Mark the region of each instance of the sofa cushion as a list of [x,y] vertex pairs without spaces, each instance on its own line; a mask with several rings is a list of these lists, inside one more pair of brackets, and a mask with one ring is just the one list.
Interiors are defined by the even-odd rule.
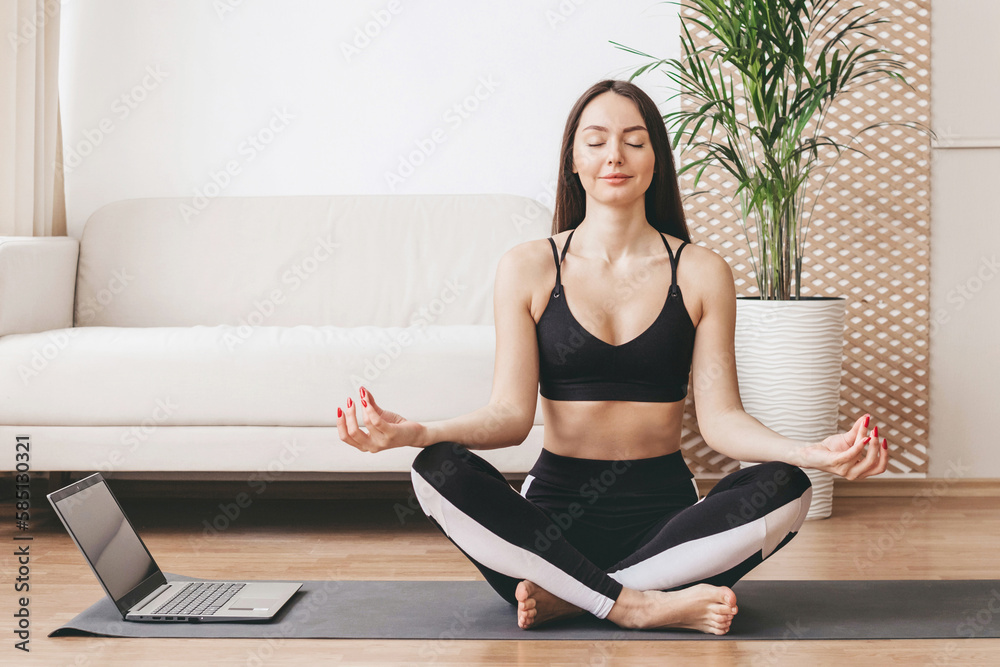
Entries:
[[0,336],[13,333],[31,333],[72,326],[75,285],[79,245],[76,239],[65,237],[0,237]]
[[501,194],[356,196],[219,197],[195,208],[190,198],[133,199],[110,203],[92,214],[81,237],[74,326],[160,327],[205,325],[338,326],[484,325],[493,323],[492,289],[497,265],[502,254],[519,243],[548,236],[553,215],[531,198]]
[[448,419],[477,409],[488,403],[494,364],[495,332],[493,325],[433,325],[408,327],[268,326],[253,327],[213,326],[131,328],[85,327],[0,337],[0,399],[4,406],[0,423],[49,426],[118,425],[188,425],[335,426],[337,406],[345,407],[348,396],[358,401],[357,387],[363,385],[372,391],[381,406],[417,421]]

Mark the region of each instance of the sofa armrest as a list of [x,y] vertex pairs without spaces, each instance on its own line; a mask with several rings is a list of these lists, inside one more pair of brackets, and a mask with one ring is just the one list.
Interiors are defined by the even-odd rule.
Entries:
[[79,244],[77,239],[70,237],[50,237],[0,236],[0,335],[34,333],[55,329],[72,327]]

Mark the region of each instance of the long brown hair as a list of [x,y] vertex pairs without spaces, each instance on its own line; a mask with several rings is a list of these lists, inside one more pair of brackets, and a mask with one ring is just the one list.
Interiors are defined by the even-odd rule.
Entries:
[[683,209],[674,160],[663,118],[653,100],[636,85],[627,81],[607,79],[596,83],[579,98],[571,109],[565,128],[560,156],[560,171],[557,182],[552,235],[577,227],[583,221],[586,211],[586,194],[577,174],[572,171],[572,153],[575,136],[583,110],[592,99],[605,92],[610,91],[631,99],[637,106],[648,130],[655,159],[655,169],[651,183],[645,194],[645,214],[649,223],[659,231],[689,242],[690,238]]

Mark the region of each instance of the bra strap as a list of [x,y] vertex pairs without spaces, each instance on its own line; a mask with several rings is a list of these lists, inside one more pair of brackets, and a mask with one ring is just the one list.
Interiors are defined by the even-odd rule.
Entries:
[[555,286],[552,292],[552,297],[559,297],[560,277],[560,268],[557,247],[552,237],[548,237],[552,250],[554,261],[556,265],[557,273]]
[[672,251],[665,237],[661,234],[661,238],[666,246],[670,257],[672,276],[672,280],[669,292],[672,295],[676,295],[680,292],[676,274],[677,272],[677,267],[681,253],[688,242],[684,241],[678,248],[676,255]]
[[561,293],[561,264],[565,256],[575,228],[574,228],[568,236],[562,251],[561,256],[557,255],[557,247],[552,237],[548,239],[552,248],[553,256],[556,263],[557,274],[556,279],[556,284],[552,294],[553,297],[558,298]]

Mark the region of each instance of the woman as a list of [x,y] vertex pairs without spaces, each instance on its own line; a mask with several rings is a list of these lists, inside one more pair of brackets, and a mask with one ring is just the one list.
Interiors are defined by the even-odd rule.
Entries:
[[[412,466],[413,485],[425,514],[469,557],[499,594],[517,607],[520,628],[587,612],[628,628],[684,627],[724,635],[738,609],[732,585],[798,533],[813,494],[803,466],[858,479],[886,471],[887,445],[863,414],[850,430],[816,443],[795,442],[772,431],[742,411],[735,368],[734,337],[736,306],[733,275],[726,261],[711,250],[689,243],[674,163],[662,118],[652,100],[634,84],[607,79],[591,87],[571,109],[563,138],[553,237],[518,244],[500,258],[495,281],[496,357],[493,389],[489,405],[463,416],[424,424],[410,421],[379,406],[363,386],[359,391],[368,431],[359,430],[353,400],[337,412],[340,439],[366,452],[401,446],[422,447]],[[707,445],[730,458],[764,463],[726,475],[701,501],[679,447],[689,371],[694,389],[699,427]],[[519,445],[532,428],[539,384],[545,425],[543,450],[518,494],[495,468],[470,450]]]

